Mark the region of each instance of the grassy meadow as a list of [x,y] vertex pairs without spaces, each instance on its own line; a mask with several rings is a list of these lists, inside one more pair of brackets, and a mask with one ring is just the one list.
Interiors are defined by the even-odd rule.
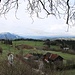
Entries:
[[[60,55],[61,56],[66,60],[73,60],[74,62],[75,58],[75,55],[70,54],[66,53],[59,52],[50,50],[46,51],[48,50],[42,50],[41,47],[43,47],[43,43],[45,42],[33,41],[13,41],[13,46],[9,45],[2,44],[0,41],[0,47],[4,48],[3,49],[3,53],[4,54],[0,55],[0,59],[3,60],[7,60],[7,55],[10,51],[11,52],[15,55],[20,53],[20,50],[17,50],[15,47],[16,45],[25,44],[35,47],[39,47],[38,48],[40,47],[40,49],[23,49],[23,55],[27,54],[28,53],[37,53],[44,54],[48,52],[49,52]],[[52,75],[75,75],[75,70],[69,70],[65,71],[59,72],[54,72],[54,74],[49,74]],[[51,48],[58,49],[60,48],[57,46],[51,46]],[[34,74],[36,73],[32,74],[30,75],[36,75]],[[2,75],[1,73],[0,75]],[[40,75],[39,73],[38,75]],[[1,63],[0,62],[0,64],[1,64]],[[22,67],[22,69],[23,69],[23,68]],[[14,75],[15,75],[15,74],[14,73]]]
[[[75,55],[70,54],[66,53],[65,53],[54,51],[50,50],[52,51],[47,50],[49,51],[41,50],[36,50],[30,49],[32,50],[24,50],[24,54],[26,52],[27,53],[31,52],[29,53],[34,52],[45,54],[47,52],[49,52],[60,55],[61,56],[65,59],[75,59]],[[33,41],[13,41],[13,45],[24,44],[25,44],[35,47],[43,47],[43,43],[45,42]],[[56,49],[56,50],[59,49],[59,46],[51,46],[51,48]]]
[[[15,53],[13,54],[19,53],[19,49],[18,51],[15,47],[17,45],[24,44],[29,45],[35,47],[39,47],[37,48],[42,47],[43,47],[43,43],[45,42],[33,41],[13,41],[13,46],[8,45],[4,44],[3,45],[0,41],[0,47],[4,48],[3,49],[3,55],[5,55],[9,52]],[[75,61],[75,55],[70,54],[66,53],[64,53],[56,51],[49,50],[47,51],[43,50],[39,50],[38,48],[38,50],[30,49],[25,49],[23,50],[24,54],[31,53],[40,53],[44,54],[48,52],[49,52],[60,55],[61,56],[65,59],[67,60],[74,59]],[[51,48],[53,48],[57,50],[58,49],[60,48],[57,46],[51,46]]]

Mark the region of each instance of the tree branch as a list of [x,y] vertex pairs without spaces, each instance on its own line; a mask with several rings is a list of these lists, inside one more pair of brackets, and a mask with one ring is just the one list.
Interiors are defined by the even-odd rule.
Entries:
[[68,6],[67,13],[67,19],[66,24],[69,24],[69,13],[70,11],[69,0],[67,0],[67,8]]
[[50,13],[45,7],[45,6],[41,0],[39,0],[42,5],[44,10],[46,11],[49,16],[50,14]]

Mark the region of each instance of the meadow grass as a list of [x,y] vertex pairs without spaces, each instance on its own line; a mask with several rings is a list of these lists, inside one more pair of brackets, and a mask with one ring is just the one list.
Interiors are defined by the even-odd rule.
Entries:
[[56,45],[53,46],[52,44],[50,47],[50,49],[54,50],[52,49],[55,49],[56,51],[61,49],[60,48],[60,47]]
[[[41,47],[43,46],[43,42],[35,41],[13,41],[13,47],[9,45],[1,44],[0,42],[0,45],[3,49],[3,55],[5,55],[9,52],[14,52],[12,53],[16,54],[20,52],[20,50],[16,50],[15,47],[15,45],[24,44],[30,45],[36,47],[34,46]],[[29,49],[25,49],[23,50],[24,54],[31,53],[40,53],[44,54],[48,52],[60,55],[61,56],[65,59],[67,60],[70,59],[68,60],[72,59],[75,59],[75,55],[70,54],[66,53],[59,52],[53,51],[47,50],[49,51],[39,50]],[[51,46],[51,48],[59,49],[59,47],[57,46]]]
[[40,46],[38,47],[43,46],[43,42],[35,41],[13,41],[14,46],[15,45],[24,44],[32,46]]
[[67,60],[74,59],[75,59],[75,55],[66,53],[59,52],[53,51],[45,51],[48,52],[60,55],[61,56],[65,59]]
[[[32,41],[13,41],[13,46],[7,45],[3,44],[0,43],[0,45],[3,49],[3,53],[4,54],[0,55],[0,59],[3,60],[7,60],[7,55],[10,51],[11,52],[15,55],[20,53],[21,50],[14,49],[16,48],[14,46],[17,45],[21,44],[25,44],[33,46],[42,47],[43,46],[43,42],[38,42],[34,41],[36,42]],[[70,54],[66,53],[59,52],[53,51],[48,51],[50,50],[46,51],[42,50],[35,49],[37,50],[31,49],[23,49],[23,55],[24,55],[28,53],[37,53],[44,54],[48,52],[60,55],[61,56],[66,60],[75,60],[75,55]],[[75,75],[75,70],[68,70],[60,72],[55,72],[55,75]],[[59,47],[55,46],[51,46],[51,47],[56,49],[57,48]]]

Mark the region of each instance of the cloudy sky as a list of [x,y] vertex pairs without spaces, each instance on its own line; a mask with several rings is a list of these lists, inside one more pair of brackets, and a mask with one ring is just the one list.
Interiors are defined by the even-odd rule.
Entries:
[[[18,10],[16,15],[17,17],[16,19],[15,14],[15,13],[14,9],[9,12],[5,15],[5,18],[4,15],[0,16],[0,33],[5,32],[15,33],[16,34],[26,36],[27,35],[31,36],[29,35],[33,35],[40,36],[38,35],[43,36],[64,36],[62,35],[66,36],[69,35],[73,35],[74,37],[75,33],[75,26],[70,27],[68,33],[67,31],[68,25],[64,24],[66,23],[64,19],[63,21],[62,17],[61,19],[54,17],[56,16],[51,16],[51,15],[46,18],[42,19],[37,18],[34,14],[33,17],[33,19],[32,19],[25,9],[24,6],[24,4],[22,3],[20,3],[20,6]],[[44,15],[43,13],[42,15]]]

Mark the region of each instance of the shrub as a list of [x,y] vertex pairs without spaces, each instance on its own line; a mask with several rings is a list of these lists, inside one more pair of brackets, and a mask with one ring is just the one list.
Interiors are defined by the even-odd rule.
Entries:
[[12,66],[7,66],[9,65],[5,63],[8,63],[4,60],[5,61],[0,61],[0,75],[41,75],[33,71],[33,69],[29,66],[22,63],[17,62]]

